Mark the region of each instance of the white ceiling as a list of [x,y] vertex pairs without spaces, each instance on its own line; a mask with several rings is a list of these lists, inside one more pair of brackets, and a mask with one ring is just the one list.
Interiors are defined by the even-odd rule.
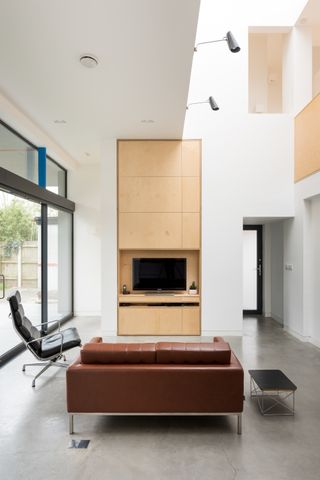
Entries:
[[[81,162],[98,162],[101,140],[109,138],[182,138],[183,128],[196,32],[200,0],[27,0],[11,0],[1,3],[0,28],[0,87],[5,95],[10,99],[67,152],[75,159]],[[95,69],[85,69],[79,62],[80,54],[91,53],[99,58],[99,66]],[[67,124],[55,124],[56,120],[65,120]],[[141,123],[141,120],[154,120],[154,123]]]

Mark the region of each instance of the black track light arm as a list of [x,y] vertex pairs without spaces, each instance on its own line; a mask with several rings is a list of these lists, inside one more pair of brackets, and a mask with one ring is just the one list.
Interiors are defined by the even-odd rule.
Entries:
[[191,105],[193,105],[209,103],[210,106],[212,110],[216,111],[220,109],[219,108],[218,104],[217,104],[212,96],[210,96],[208,100],[204,101],[196,102],[189,103],[186,108],[188,110]]
[[226,41],[228,45],[229,50],[233,53],[237,53],[241,50],[236,40],[231,31],[228,31],[225,37],[222,38],[222,39],[200,42],[195,45],[194,50],[196,53],[198,50],[198,46],[201,45]]

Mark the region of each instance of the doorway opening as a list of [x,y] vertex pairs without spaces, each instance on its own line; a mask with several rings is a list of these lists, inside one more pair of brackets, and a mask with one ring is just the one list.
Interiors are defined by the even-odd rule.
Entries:
[[243,314],[262,314],[263,306],[263,298],[262,294],[263,288],[263,255],[262,234],[263,230],[262,225],[244,225],[243,228]]

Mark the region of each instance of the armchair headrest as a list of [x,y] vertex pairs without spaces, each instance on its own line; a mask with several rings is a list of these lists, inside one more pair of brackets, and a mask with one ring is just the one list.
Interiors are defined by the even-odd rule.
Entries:
[[8,297],[8,300],[12,309],[14,312],[18,310],[21,303],[21,296],[19,291],[17,289],[14,293]]

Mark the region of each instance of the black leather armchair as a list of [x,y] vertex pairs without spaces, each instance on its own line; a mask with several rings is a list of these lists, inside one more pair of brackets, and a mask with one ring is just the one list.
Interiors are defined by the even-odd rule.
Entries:
[[29,350],[40,362],[22,365],[22,371],[25,371],[26,366],[44,366],[34,378],[32,382],[32,387],[35,387],[35,380],[51,366],[67,368],[69,364],[58,362],[62,358],[66,360],[64,352],[75,347],[81,346],[81,340],[76,328],[69,328],[64,330],[60,330],[60,321],[45,322],[45,324],[54,323],[58,323],[58,332],[42,335],[41,331],[37,329],[44,324],[34,326],[31,322],[25,315],[23,307],[21,303],[21,296],[18,290],[8,297],[14,329],[23,341]]

